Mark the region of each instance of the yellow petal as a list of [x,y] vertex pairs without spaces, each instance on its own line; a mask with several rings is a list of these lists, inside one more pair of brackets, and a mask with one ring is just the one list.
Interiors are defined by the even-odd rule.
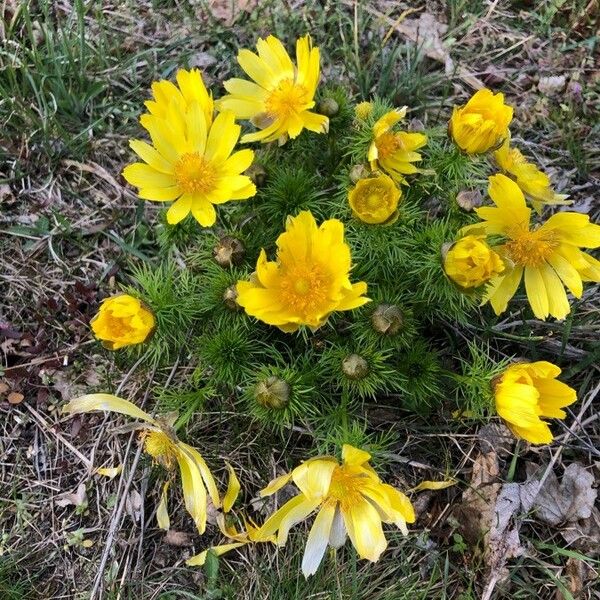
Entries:
[[348,444],[344,444],[342,450],[342,459],[345,464],[352,465],[357,465],[359,466],[366,462],[370,461],[371,456],[368,452],[354,447]]
[[336,502],[327,502],[323,506],[319,512],[318,512],[308,537],[302,561],[302,572],[306,578],[312,575],[316,572],[326,550],[330,536],[336,508]]
[[169,174],[173,174],[173,165],[167,160],[153,147],[147,143],[140,140],[130,140],[129,143],[131,149],[147,163],[156,170],[163,173]]
[[206,493],[198,467],[194,459],[185,450],[178,453],[177,459],[180,469],[184,499],[186,509],[194,521],[199,533],[204,533],[206,526],[207,509],[206,500]]
[[263,497],[269,496],[275,493],[280,489],[286,485],[291,479],[292,475],[291,473],[286,473],[270,481],[268,485],[259,492],[260,496]]
[[178,447],[189,455],[195,463],[198,469],[210,496],[212,503],[216,508],[220,508],[221,504],[217,486],[213,476],[205,461],[199,452],[193,447],[182,442],[178,442]]
[[415,487],[410,490],[412,492],[417,492],[425,490],[439,490],[447,488],[457,484],[456,480],[449,479],[451,480],[435,481],[425,480],[421,482]]
[[535,316],[540,319],[545,320],[549,313],[549,299],[544,280],[540,271],[537,267],[525,266],[525,286],[528,300]]
[[167,212],[167,220],[170,225],[176,224],[183,220],[190,212],[192,207],[192,196],[189,194],[184,194],[170,206]]
[[248,542],[236,542],[238,543],[233,543],[215,546],[196,555],[185,561],[187,566],[204,566],[209,550],[214,552],[218,557],[232,550],[240,547],[246,544]]
[[230,511],[238,496],[241,488],[240,483],[238,479],[234,470],[229,463],[225,463],[229,472],[229,476],[227,489],[222,504],[224,513],[228,513]]
[[345,525],[352,543],[356,549],[360,557],[374,562],[378,560],[381,554],[387,546],[387,542],[383,533],[381,519],[375,507],[365,499],[352,502],[346,510],[342,510]]
[[168,481],[164,483],[161,494],[160,501],[158,506],[156,515],[157,521],[159,528],[168,531],[170,528],[170,520],[168,512],[168,493],[169,483]]
[[292,471],[292,477],[295,484],[308,499],[322,499],[328,492],[333,471],[336,466],[335,462],[323,460],[316,460],[311,462],[305,462]]
[[108,477],[112,479],[121,473],[123,469],[123,465],[119,465],[116,467],[109,468],[101,467],[96,470],[96,474],[102,475]]
[[68,404],[63,407],[63,411],[72,415],[95,411],[102,411],[115,412],[127,415],[157,425],[155,419],[132,403],[126,400],[110,394],[104,393],[96,393],[82,396],[72,400]]

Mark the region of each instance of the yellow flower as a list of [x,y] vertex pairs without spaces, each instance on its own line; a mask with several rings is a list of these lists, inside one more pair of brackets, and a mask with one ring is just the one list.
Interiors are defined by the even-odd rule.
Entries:
[[553,215],[540,226],[530,227],[531,210],[527,206],[522,192],[516,183],[501,173],[489,178],[489,193],[496,207],[481,207],[474,210],[484,222],[469,226],[462,231],[474,231],[481,230],[489,235],[505,237],[504,243],[492,248],[502,256],[506,268],[501,274],[492,279],[484,301],[489,301],[497,315],[505,311],[509,300],[513,297],[523,276],[528,300],[536,317],[543,320],[549,315],[562,320],[571,310],[563,284],[577,297],[581,297],[583,281],[600,281],[600,262],[579,248],[596,248],[600,246],[600,226],[590,223],[587,215],[570,212],[561,212]]
[[[72,400],[62,410],[72,415],[96,411],[106,411],[124,414],[143,421],[148,424],[143,426],[142,437],[145,452],[167,469],[172,469],[177,463],[181,476],[185,507],[193,519],[200,534],[205,531],[207,514],[207,489],[213,504],[217,508],[222,505],[213,476],[201,455],[196,449],[178,440],[172,427],[174,420],[171,414],[155,418],[140,409],[129,401],[110,394],[100,393],[81,396]],[[158,513],[159,527],[168,528],[168,514],[166,510],[167,485],[163,490]]]
[[494,94],[490,89],[481,89],[474,94],[464,106],[454,108],[449,125],[449,132],[455,142],[461,149],[470,154],[481,154],[497,146],[509,135],[508,128],[513,116],[513,109],[504,103],[504,97],[502,93]]
[[238,141],[241,129],[232,112],[223,112],[212,121],[212,100],[206,91],[199,73],[180,71],[177,76],[180,89],[166,81],[159,82],[153,86],[155,100],[146,103],[150,113],[143,114],[139,121],[150,135],[152,145],[140,140],[130,140],[130,147],[144,161],[128,165],[123,171],[124,178],[139,189],[138,196],[143,199],[157,201],[175,201],[166,213],[169,224],[177,224],[190,213],[204,227],[212,226],[216,220],[215,204],[246,199],[256,194],[256,189],[249,177],[241,174],[253,163],[253,151],[247,149],[231,154]]
[[234,471],[228,464],[229,476],[228,490],[223,500],[223,513],[217,515],[217,524],[222,534],[232,542],[215,546],[203,551],[187,560],[186,563],[189,566],[200,566],[204,565],[209,551],[213,551],[218,557],[234,549],[251,543],[266,542],[274,542],[276,538],[272,535],[264,536],[260,533],[260,528],[251,520],[242,515],[244,529],[240,531],[233,525],[227,523],[225,515],[229,512],[237,497],[240,491],[240,484]]
[[213,119],[214,105],[212,96],[205,87],[201,74],[196,68],[188,71],[181,69],[176,73],[177,86],[168,80],[157,81],[152,84],[153,99],[144,103],[150,114],[165,119],[169,118],[170,104],[174,104],[178,113],[185,114],[190,106],[197,101],[204,115],[206,126],[210,127]]
[[239,281],[236,287],[238,294],[237,302],[250,315],[268,324],[278,326],[283,332],[294,332],[303,324],[315,329],[324,324],[330,313],[358,308],[370,300],[362,295],[368,290],[365,282],[351,284],[349,277],[351,262],[350,247],[344,242],[344,224],[336,219],[326,220],[318,227],[312,214],[307,210],[294,217],[288,217],[286,231],[277,238],[277,262],[268,262],[265,251],[261,250],[256,269],[250,281]]
[[368,151],[368,159],[373,170],[381,169],[387,173],[398,183],[406,183],[404,174],[413,174],[420,171],[412,163],[420,161],[422,156],[416,151],[427,143],[427,136],[421,133],[395,132],[392,127],[406,116],[406,107],[388,112],[373,125],[373,140]]
[[155,328],[155,319],[153,313],[143,305],[140,300],[126,294],[121,294],[104,299],[98,312],[90,321],[91,328],[96,338],[102,341],[104,346],[111,350],[116,350],[126,346],[138,344],[145,342]]
[[277,533],[277,543],[281,546],[285,545],[291,527],[304,520],[314,511],[318,511],[308,538],[302,562],[302,572],[307,577],[315,573],[328,545],[339,549],[344,543],[348,535],[359,556],[370,561],[377,561],[387,546],[381,523],[394,523],[406,536],[408,532],[405,524],[415,522],[415,514],[409,499],[396,488],[383,483],[368,463],[371,457],[367,452],[344,444],[342,451],[342,465],[333,457],[324,456],[308,460],[289,473],[275,479],[261,492],[262,496],[272,495],[291,480],[301,491],[267,519],[260,529],[259,535],[263,537]]
[[349,192],[348,199],[354,215],[358,219],[366,223],[373,224],[389,223],[397,218],[397,208],[401,195],[401,191],[389,176],[383,174],[376,177],[360,179]]
[[367,101],[363,101],[355,106],[355,115],[357,119],[361,120],[365,120],[371,115],[373,110],[373,106],[372,102]]
[[242,136],[242,142],[262,141],[267,142],[278,140],[280,145],[286,142],[288,138],[296,138],[304,128],[319,133],[327,133],[329,125],[328,117],[309,111],[315,106],[314,98],[320,74],[320,54],[318,48],[313,48],[310,35],[298,39],[296,45],[296,68],[280,40],[270,35],[266,40],[258,39],[257,46],[258,55],[246,49],[239,50],[237,59],[241,67],[253,81],[234,78],[225,82],[224,86],[229,93],[218,101],[218,110],[232,110],[238,119],[250,119],[261,131]]
[[467,235],[455,243],[448,251],[444,259],[444,268],[446,275],[458,285],[464,288],[472,288],[480,286],[486,283],[493,277],[501,273],[505,269],[501,257],[489,247],[485,240],[485,235]]
[[557,194],[551,187],[550,178],[533,164],[529,162],[517,148],[511,148],[508,136],[503,145],[494,154],[495,160],[502,171],[509,176],[514,179],[534,208],[539,214],[543,204],[555,205],[560,204],[571,204],[566,201],[569,195]]
[[576,401],[576,393],[574,389],[556,379],[561,372],[559,367],[544,360],[532,363],[520,363],[509,366],[496,383],[494,390],[497,413],[506,423],[516,437],[524,439],[534,444],[550,443],[553,439],[549,426],[541,417],[564,419],[566,415],[562,408],[570,405]]

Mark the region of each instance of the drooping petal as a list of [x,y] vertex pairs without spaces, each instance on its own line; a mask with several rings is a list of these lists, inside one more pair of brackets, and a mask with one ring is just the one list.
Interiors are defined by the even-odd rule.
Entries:
[[156,421],[152,416],[145,412],[129,401],[111,394],[103,393],[96,393],[82,396],[74,399],[64,406],[63,411],[72,415],[95,411],[102,411],[115,412],[126,415],[157,425]]
[[168,512],[168,494],[169,482],[167,481],[163,485],[159,504],[157,508],[156,518],[159,528],[168,531],[170,528],[170,520]]
[[224,513],[228,513],[231,509],[237,498],[241,489],[240,483],[234,470],[228,462],[226,464],[229,474],[227,489],[222,504]]
[[335,513],[336,507],[335,503],[326,502],[318,512],[308,537],[302,561],[302,572],[306,578],[312,575],[316,572],[326,550],[329,540]]

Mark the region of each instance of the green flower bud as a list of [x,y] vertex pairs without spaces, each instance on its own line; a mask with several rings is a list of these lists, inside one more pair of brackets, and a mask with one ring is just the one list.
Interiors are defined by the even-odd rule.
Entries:
[[369,373],[369,364],[363,357],[357,354],[351,354],[342,361],[342,371],[346,377],[352,380],[357,380],[365,378]]
[[376,308],[371,317],[371,322],[374,330],[383,335],[390,336],[396,335],[401,329],[404,323],[402,312],[398,306],[391,304],[382,303]]
[[288,404],[290,399],[291,389],[290,385],[285,381],[275,376],[270,376],[265,379],[257,383],[254,392],[255,399],[262,407],[273,409],[284,409]]

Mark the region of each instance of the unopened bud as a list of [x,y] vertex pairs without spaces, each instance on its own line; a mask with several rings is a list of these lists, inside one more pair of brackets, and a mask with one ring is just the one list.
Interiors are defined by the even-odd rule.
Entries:
[[244,258],[245,252],[244,246],[240,240],[231,236],[225,236],[219,240],[213,251],[213,255],[216,262],[221,266],[225,268],[240,264]]
[[290,385],[285,381],[275,376],[270,376],[256,384],[254,395],[256,400],[262,407],[273,409],[283,409],[288,405],[290,397],[291,389]]
[[257,163],[253,163],[245,172],[245,176],[246,174],[258,188],[262,187],[265,184],[267,176],[266,171],[263,166]]
[[233,311],[242,309],[241,308],[237,301],[238,295],[235,284],[226,289],[223,295],[223,301],[227,308]]
[[365,178],[369,176],[369,171],[363,164],[359,164],[353,166],[350,171],[349,176],[350,180],[354,183],[356,183],[360,180]]
[[368,118],[371,114],[373,110],[373,103],[366,101],[364,101],[356,105],[355,110],[355,114],[358,120],[364,120]]
[[398,306],[391,304],[380,304],[375,310],[371,317],[371,322],[374,329],[380,334],[388,336],[392,336],[398,333],[402,327],[404,323],[402,312]]
[[361,356],[357,354],[351,354],[342,361],[342,371],[346,377],[352,380],[357,380],[365,378],[369,372],[369,366],[367,361]]
[[339,111],[339,105],[337,101],[332,98],[324,98],[318,105],[317,111],[321,114],[326,116],[331,117],[335,116]]

